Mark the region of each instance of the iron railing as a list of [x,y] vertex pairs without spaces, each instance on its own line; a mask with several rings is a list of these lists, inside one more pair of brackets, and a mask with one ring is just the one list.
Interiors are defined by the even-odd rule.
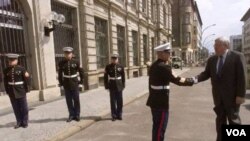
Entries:
[[24,12],[19,2],[19,0],[1,0],[0,3],[0,92],[4,92],[3,81],[3,72],[4,68],[6,68],[8,64],[6,54],[9,53],[15,53],[20,55],[19,60],[19,64],[27,68],[26,56],[25,47],[26,49],[25,38],[25,19]]
[[65,5],[54,0],[52,0],[51,3],[52,11],[53,11],[57,13],[62,14],[65,16],[65,22],[56,26],[54,32],[53,31],[54,39],[55,56],[56,64],[56,70],[58,70],[58,64],[63,58],[64,60],[64,53],[62,49],[63,47],[67,47],[68,46],[73,48],[74,50],[74,57],[77,59],[79,59],[79,51],[77,35],[77,26],[75,26],[75,24],[76,20],[74,20],[76,16],[75,9],[72,7]]

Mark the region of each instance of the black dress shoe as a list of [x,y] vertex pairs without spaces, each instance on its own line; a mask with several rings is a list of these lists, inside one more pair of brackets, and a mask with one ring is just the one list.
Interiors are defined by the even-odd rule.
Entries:
[[14,127],[14,129],[20,128],[21,127],[21,123],[17,123]]
[[22,124],[23,129],[24,128],[27,128],[28,126],[28,124]]
[[122,120],[122,117],[119,117],[116,119],[121,120]]
[[74,118],[71,116],[67,119],[66,123],[67,122],[71,122]]
[[112,117],[112,121],[116,121],[116,118]]
[[80,120],[80,116],[76,116],[75,119],[75,121],[79,122]]

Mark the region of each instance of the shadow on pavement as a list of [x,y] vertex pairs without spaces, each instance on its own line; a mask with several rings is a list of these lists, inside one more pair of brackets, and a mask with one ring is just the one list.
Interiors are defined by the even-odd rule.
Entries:
[[12,122],[8,123],[4,125],[0,125],[0,128],[13,128],[15,126],[16,122]]
[[246,104],[248,105],[244,105],[245,108],[250,111],[250,104]]
[[245,97],[246,99],[250,99],[250,93],[246,93]]
[[[39,123],[37,124],[44,123],[54,122],[61,121],[65,121],[65,123],[68,118],[64,118],[54,119],[48,118],[50,119],[43,119],[33,120],[29,120],[29,123],[32,124],[32,123],[36,124]],[[104,118],[100,116],[87,116],[85,117],[81,117],[81,120],[89,120],[100,121],[111,120],[111,118]],[[15,126],[16,122],[11,122],[9,123],[8,123],[4,125],[1,125],[0,123],[0,128],[11,128]]]
[[108,118],[99,116],[88,116],[84,117],[81,117],[81,119],[86,120],[90,120],[99,121],[112,120],[112,118]]

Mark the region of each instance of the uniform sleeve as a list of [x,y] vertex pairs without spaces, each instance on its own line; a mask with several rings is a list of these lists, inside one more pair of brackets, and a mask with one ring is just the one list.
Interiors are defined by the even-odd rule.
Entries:
[[236,64],[236,84],[237,96],[241,97],[245,97],[246,91],[246,81],[245,77],[246,79],[245,74],[246,74],[245,69],[246,69],[245,66],[245,59],[243,55],[241,53],[237,59]]
[[81,67],[79,62],[77,62],[78,70],[80,78],[80,84],[83,84],[84,74],[83,68]]
[[26,92],[29,92],[30,90],[30,76],[25,68],[23,68],[22,71],[24,73],[22,73],[24,84],[24,85]]
[[63,76],[62,72],[63,74],[62,62],[59,62],[58,66],[59,66],[58,72],[58,76],[59,86],[62,86],[63,84],[63,79],[62,76],[63,78],[62,74]]
[[192,82],[186,81],[186,78],[183,78],[176,76],[173,75],[172,70],[171,68],[165,65],[164,67],[163,65],[164,72],[166,73],[163,73],[167,75],[164,75],[168,78],[165,78],[171,80],[169,81],[177,85],[182,86],[192,86],[193,84]]
[[105,68],[104,77],[104,81],[105,89],[109,89],[108,80],[108,64]]
[[198,75],[196,77],[199,83],[200,82],[201,82],[209,79],[211,75],[210,69],[211,63],[211,59],[212,58],[208,59],[207,66],[206,64],[205,70]]
[[122,82],[125,89],[125,74],[124,67],[122,67],[122,71],[121,74],[122,78]]

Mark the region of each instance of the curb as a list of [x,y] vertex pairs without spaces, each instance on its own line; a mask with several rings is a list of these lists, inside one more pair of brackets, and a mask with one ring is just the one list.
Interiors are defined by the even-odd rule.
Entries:
[[[108,109],[106,110],[101,112],[100,115],[100,120],[99,119],[93,120],[84,120],[80,121],[77,125],[74,125],[66,129],[65,129],[54,136],[48,139],[45,139],[45,141],[62,141],[71,136],[87,128],[93,124],[101,120],[103,118],[104,118],[110,114],[110,110]],[[133,96],[135,97],[129,97],[126,99],[124,99],[124,105],[122,106],[125,106],[139,99],[147,94],[148,94],[148,90],[144,90],[144,91],[136,95]],[[189,71],[191,69],[188,69],[177,75],[180,75]]]

